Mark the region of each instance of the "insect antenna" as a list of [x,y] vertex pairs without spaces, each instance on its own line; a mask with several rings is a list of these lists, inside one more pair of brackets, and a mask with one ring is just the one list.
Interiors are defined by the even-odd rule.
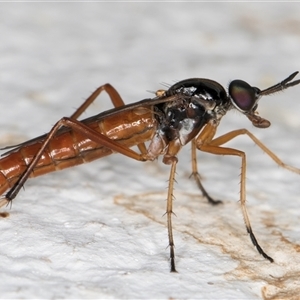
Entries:
[[[300,80],[292,81],[294,78],[299,72],[297,71],[295,72],[289,76],[284,80],[277,84],[259,92],[259,96],[268,95],[275,93],[296,85],[300,83]],[[291,81],[293,82],[290,82]]]

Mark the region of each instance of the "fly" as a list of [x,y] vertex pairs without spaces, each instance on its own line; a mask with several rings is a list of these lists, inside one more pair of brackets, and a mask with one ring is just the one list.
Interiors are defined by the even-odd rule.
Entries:
[[[257,109],[259,99],[263,96],[269,95],[299,84],[300,80],[292,81],[299,72],[295,72],[281,82],[264,90],[258,89],[241,80],[234,80],[229,85],[228,92],[218,83],[210,79],[198,78],[187,79],[178,82],[166,90],[158,90],[155,97],[151,99],[146,99],[126,106],[118,93],[109,83],[101,86],[79,107],[71,117],[64,117],[55,124],[49,133],[17,145],[4,148],[9,151],[4,153],[0,161],[0,192],[3,196],[0,201],[0,207],[7,205],[15,198],[29,177],[34,177],[95,160],[114,153],[119,153],[127,157],[140,161],[152,161],[162,155],[162,162],[170,166],[170,171],[166,209],[171,272],[176,272],[175,261],[174,242],[172,228],[173,200],[173,191],[177,162],[177,155],[183,146],[191,142],[192,170],[192,175],[203,195],[211,204],[216,205],[222,202],[212,198],[203,187],[198,170],[196,154],[197,150],[217,155],[228,155],[241,157],[240,203],[246,228],[252,242],[260,254],[272,263],[273,258],[266,254],[258,242],[252,230],[246,207],[246,154],[238,149],[223,147],[224,144],[240,135],[246,135],[279,165],[300,175],[300,169],[285,164],[270,150],[251,133],[246,129],[237,129],[215,138],[216,131],[223,116],[231,109],[236,109],[247,117],[255,127],[266,128],[272,125],[269,121],[259,116]],[[88,108],[103,91],[107,92],[115,108],[80,121],[78,119],[83,112]],[[130,148],[134,146],[138,146],[138,152]]]

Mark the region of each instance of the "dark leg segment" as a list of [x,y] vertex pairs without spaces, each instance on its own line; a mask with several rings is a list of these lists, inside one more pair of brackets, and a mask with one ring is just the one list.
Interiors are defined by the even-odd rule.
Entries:
[[197,162],[196,149],[197,151],[195,140],[192,140],[191,145],[192,163],[192,173],[190,177],[193,177],[196,182],[197,185],[201,191],[203,195],[208,201],[210,204],[215,205],[222,203],[222,201],[220,200],[214,200],[208,193],[205,189],[201,182],[201,177],[198,171]]

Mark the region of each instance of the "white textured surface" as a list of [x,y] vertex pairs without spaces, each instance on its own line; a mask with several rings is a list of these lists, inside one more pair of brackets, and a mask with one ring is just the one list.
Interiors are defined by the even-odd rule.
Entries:
[[[94,163],[30,180],[14,202],[8,218],[0,219],[0,298],[143,298],[178,299],[187,298],[210,299],[297,299],[300,293],[299,198],[299,176],[278,167],[247,138],[241,137],[232,142],[231,146],[248,151],[248,207],[253,228],[260,243],[276,263],[271,264],[258,255],[246,234],[238,202],[238,188],[240,167],[238,159],[199,154],[199,164],[208,190],[217,198],[224,199],[224,205],[212,208],[201,198],[194,184],[188,177],[190,170],[189,146],[180,153],[177,175],[174,227],[178,275],[169,273],[166,221],[164,216],[168,167],[159,162],[143,164],[115,155]],[[108,81],[118,89],[126,102],[133,102],[151,96],[147,91],[162,88],[161,83],[193,77],[211,78],[226,86],[231,79],[240,78],[262,88],[274,84],[300,68],[300,3],[55,3],[0,3],[0,141],[2,146],[17,143],[48,131],[60,117],[70,115],[93,90]],[[246,118],[236,113],[228,113],[220,127],[220,133],[243,127],[248,128],[286,162],[299,167],[300,132],[299,128],[300,88],[296,87],[261,101],[260,114],[272,122],[273,126],[266,130],[254,129]],[[110,107],[108,98],[103,96],[86,115],[95,114]]]

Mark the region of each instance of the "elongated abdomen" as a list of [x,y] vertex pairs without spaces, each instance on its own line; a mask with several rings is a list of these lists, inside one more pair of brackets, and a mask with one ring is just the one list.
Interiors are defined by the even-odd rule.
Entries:
[[[87,162],[112,154],[112,150],[92,141],[84,136],[80,133],[64,128],[51,140],[39,161],[29,177],[36,177],[51,172],[60,170]],[[91,119],[87,119],[89,122],[82,121],[87,125],[100,133],[121,144],[131,147],[140,143],[150,140],[155,132],[156,122],[150,109],[141,111],[135,109],[111,116],[101,121]],[[45,136],[40,139],[23,144],[13,152],[11,152],[0,160],[0,195],[14,185],[18,179],[24,172],[44,142]]]

